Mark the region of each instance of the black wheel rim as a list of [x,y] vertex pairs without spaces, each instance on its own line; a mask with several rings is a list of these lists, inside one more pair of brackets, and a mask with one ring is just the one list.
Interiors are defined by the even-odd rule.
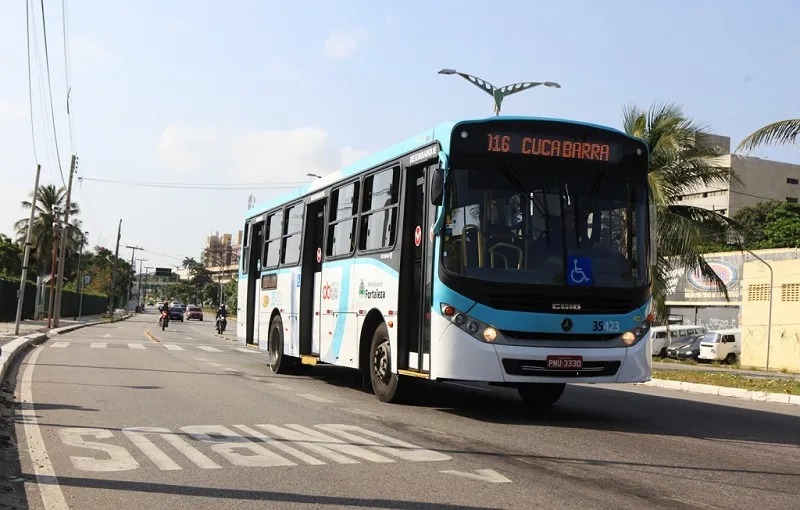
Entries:
[[273,326],[270,332],[269,339],[269,346],[270,362],[273,366],[278,362],[279,356],[279,348],[278,344],[279,330],[277,326]]
[[383,385],[387,385],[391,376],[390,365],[390,345],[388,339],[384,338],[378,346],[377,346],[373,355],[372,364],[373,375],[375,379]]

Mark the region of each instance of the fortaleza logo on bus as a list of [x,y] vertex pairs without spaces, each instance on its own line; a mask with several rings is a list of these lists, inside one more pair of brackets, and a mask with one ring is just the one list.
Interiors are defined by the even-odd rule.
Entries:
[[383,282],[367,282],[366,286],[365,283],[362,279],[359,286],[359,294],[362,298],[369,299],[382,299],[386,297],[385,291],[378,289],[383,286]]

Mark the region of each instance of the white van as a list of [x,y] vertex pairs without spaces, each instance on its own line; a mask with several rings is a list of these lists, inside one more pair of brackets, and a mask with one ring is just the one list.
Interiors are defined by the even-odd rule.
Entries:
[[666,357],[667,349],[671,341],[675,339],[693,335],[702,334],[706,332],[705,326],[690,325],[671,325],[669,328],[669,339],[667,336],[667,326],[655,326],[651,328],[652,350],[652,356]]
[[741,333],[740,329],[723,329],[709,332],[705,334],[701,341],[700,346],[699,360],[706,361],[723,360],[727,363],[734,364],[741,354]]

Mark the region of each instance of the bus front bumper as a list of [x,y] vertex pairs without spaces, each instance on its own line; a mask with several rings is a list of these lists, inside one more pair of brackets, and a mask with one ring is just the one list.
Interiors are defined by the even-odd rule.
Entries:
[[[592,348],[577,348],[567,346],[539,347],[483,343],[451,324],[447,324],[442,335],[431,343],[431,378],[468,381],[506,383],[622,383],[645,382],[650,380],[652,367],[649,335],[630,347]],[[554,362],[548,363],[548,358],[567,360],[562,362],[574,367],[579,356],[580,368],[552,368]]]

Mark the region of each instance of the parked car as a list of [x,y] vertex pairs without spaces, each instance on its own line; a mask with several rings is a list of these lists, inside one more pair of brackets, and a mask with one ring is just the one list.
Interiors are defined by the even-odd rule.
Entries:
[[731,364],[735,363],[741,354],[741,331],[738,329],[727,329],[708,332],[701,339],[699,360],[704,361],[724,360],[726,363]]
[[203,322],[203,312],[201,307],[191,305],[187,307],[185,315],[186,320],[196,319]]
[[705,333],[706,329],[702,326],[686,325],[669,325],[669,337],[667,336],[667,326],[655,326],[650,329],[650,333],[652,341],[652,356],[667,357],[667,351],[672,340],[686,336]]
[[184,320],[184,312],[182,308],[178,306],[172,306],[169,310],[169,320],[180,320],[182,323]]
[[701,335],[693,335],[677,339],[670,346],[667,351],[667,356],[674,359],[692,359],[697,360],[700,353],[700,343],[704,335],[700,334]]

